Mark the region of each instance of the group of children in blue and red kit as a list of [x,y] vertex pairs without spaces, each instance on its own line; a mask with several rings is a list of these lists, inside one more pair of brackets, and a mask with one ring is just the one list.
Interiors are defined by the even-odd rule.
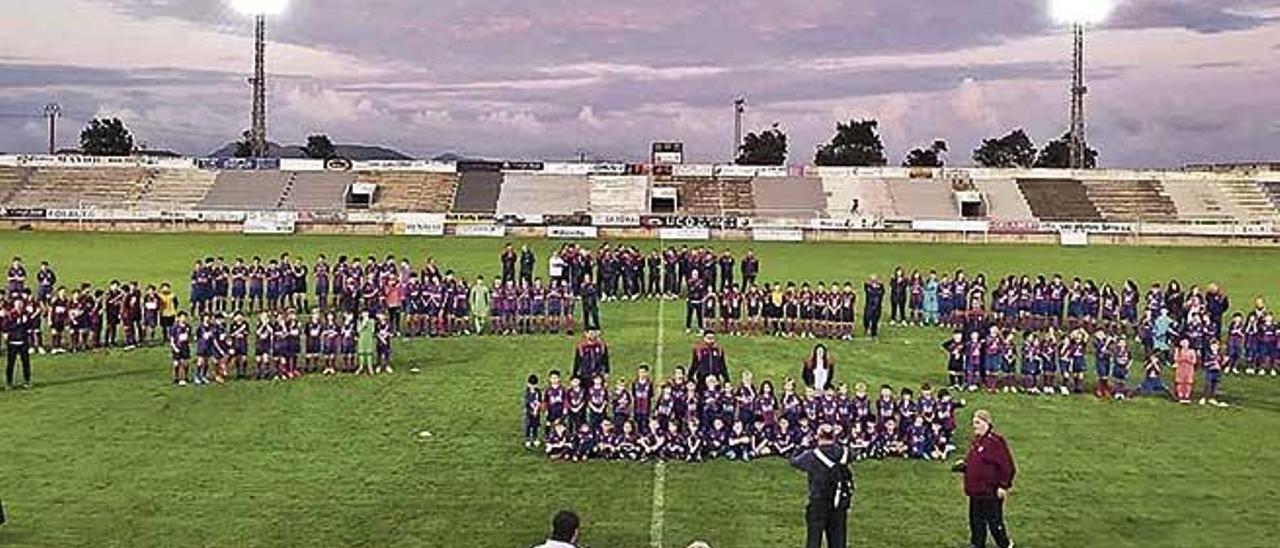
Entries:
[[857,459],[907,458],[943,460],[954,450],[955,410],[964,403],[953,399],[945,388],[936,394],[925,384],[917,395],[907,387],[896,394],[889,385],[882,386],[878,397],[868,394],[866,385],[858,383],[850,395],[847,384],[824,390],[809,389],[798,393],[793,379],[785,379],[781,395],[776,393],[770,380],[755,384],[750,373],[744,373],[738,386],[709,377],[703,390],[679,368],[665,383],[651,380],[647,365],[640,364],[635,381],[617,378],[610,384],[605,375],[594,375],[587,384],[575,376],[565,386],[558,371],[550,371],[548,386],[541,386],[535,374],[528,377],[523,399],[525,448],[530,450],[541,447],[551,459],[581,461],[586,459],[696,461],[723,459],[745,461],[774,456],[787,457],[816,445],[816,431],[821,424],[834,425],[838,442],[850,448]]

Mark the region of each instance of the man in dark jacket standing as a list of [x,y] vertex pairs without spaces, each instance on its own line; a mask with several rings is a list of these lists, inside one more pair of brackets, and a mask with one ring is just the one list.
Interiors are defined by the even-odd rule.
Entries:
[[21,362],[24,382],[23,387],[27,389],[31,389],[30,346],[34,324],[35,311],[33,306],[28,306],[23,299],[19,298],[14,301],[11,309],[6,314],[0,315],[0,324],[3,328],[6,347],[6,390],[13,388],[16,362]]
[[821,425],[817,433],[817,448],[802,452],[791,459],[792,466],[805,471],[808,477],[809,495],[806,512],[807,538],[805,548],[820,548],[825,535],[827,548],[847,548],[847,519],[854,488],[853,474],[847,465],[850,461],[849,449],[836,445],[834,429],[831,425]]
[[575,349],[575,355],[573,367],[573,378],[578,378],[584,388],[591,386],[592,379],[597,375],[607,376],[610,370],[608,346],[600,337],[599,331],[587,330],[584,334],[584,339],[578,343]]
[[600,299],[599,290],[588,273],[582,276],[582,281],[579,291],[579,296],[581,300],[583,311],[583,326],[584,330],[601,330],[599,311],[599,303]]
[[987,410],[977,410],[973,418],[974,435],[964,461],[955,464],[954,469],[964,473],[964,490],[969,499],[969,518],[971,533],[970,543],[973,548],[985,548],[988,530],[999,548],[1008,548],[1012,546],[1003,519],[1003,504],[1012,486],[1016,470],[1012,456],[1004,438],[995,432],[990,414]]
[[695,381],[699,394],[707,388],[705,383],[706,377],[716,377],[722,385],[729,380],[729,375],[724,350],[717,345],[715,333],[710,331],[704,331],[703,340],[696,344],[693,349],[689,370]]
[[863,321],[865,334],[870,337],[878,337],[878,327],[882,310],[882,303],[885,291],[883,284],[879,281],[877,275],[872,275],[868,281],[864,284],[864,310]]

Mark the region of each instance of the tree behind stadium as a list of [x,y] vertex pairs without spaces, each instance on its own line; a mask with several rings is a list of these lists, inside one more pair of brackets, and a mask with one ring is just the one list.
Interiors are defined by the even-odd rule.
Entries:
[[787,156],[787,135],[774,124],[772,128],[758,133],[749,133],[745,136],[735,163],[739,165],[774,166],[784,164]]
[[134,142],[132,134],[119,118],[110,118],[108,119],[93,119],[85,126],[80,135],[80,148],[84,154],[92,156],[128,156],[134,152]]
[[943,140],[939,139],[934,141],[927,149],[923,149],[917,148],[910,151],[903,163],[903,167],[944,167],[944,154],[948,152],[948,144]]
[[1017,129],[1002,137],[991,139],[985,139],[981,145],[973,151],[973,161],[982,167],[997,168],[1030,168],[1035,164],[1037,151],[1035,146],[1023,129]]
[[324,134],[315,134],[307,137],[307,142],[304,151],[308,158],[327,160],[336,156],[336,151],[332,142],[328,136]]
[[830,143],[818,147],[814,161],[818,166],[883,166],[887,164],[883,144],[877,132],[878,122],[872,118],[865,120],[851,120],[847,123],[838,122],[836,132]]
[[[1070,133],[1066,133],[1059,138],[1047,143],[1039,153],[1034,166],[1040,168],[1053,168],[1066,169],[1071,167],[1070,144]],[[1097,168],[1098,152],[1086,144],[1084,164],[1084,169],[1092,169]]]

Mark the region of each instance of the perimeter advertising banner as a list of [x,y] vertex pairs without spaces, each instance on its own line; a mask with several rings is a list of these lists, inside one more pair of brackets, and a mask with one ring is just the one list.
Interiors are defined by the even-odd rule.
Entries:
[[393,217],[394,227],[393,232],[404,235],[417,236],[443,236],[445,232],[445,222],[446,218],[445,214],[422,213],[395,213]]

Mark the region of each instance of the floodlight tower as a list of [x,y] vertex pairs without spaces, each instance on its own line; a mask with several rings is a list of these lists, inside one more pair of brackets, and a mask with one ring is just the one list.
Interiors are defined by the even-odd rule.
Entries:
[[746,106],[746,99],[740,96],[734,100],[734,144],[733,153],[730,159],[736,159],[740,152],[742,144],[743,126],[743,117],[745,113]]
[[1051,0],[1050,9],[1055,20],[1071,27],[1073,39],[1072,72],[1069,143],[1070,168],[1081,169],[1086,166],[1087,147],[1085,133],[1085,97],[1088,91],[1084,81],[1084,37],[1086,26],[1099,24],[1108,16],[1117,0]]
[[266,103],[265,43],[266,17],[273,15],[278,15],[283,12],[287,4],[287,0],[231,0],[232,7],[240,13],[254,17],[255,23],[255,62],[254,75],[248,80],[253,88],[253,99],[251,119],[250,141],[253,157],[265,157],[267,152]]

